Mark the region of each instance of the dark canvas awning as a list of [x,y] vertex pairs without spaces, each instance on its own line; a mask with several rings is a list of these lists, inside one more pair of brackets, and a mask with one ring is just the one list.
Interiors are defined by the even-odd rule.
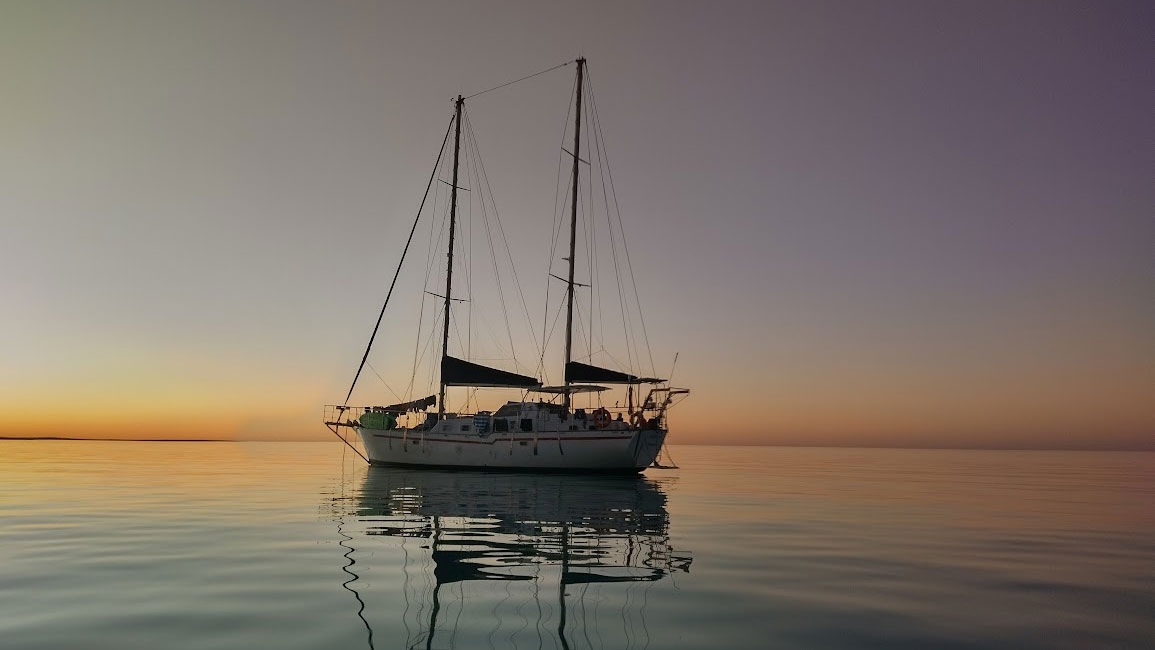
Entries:
[[441,380],[443,384],[455,386],[494,387],[520,387],[524,388],[541,386],[540,382],[535,378],[484,366],[452,357],[447,356],[442,358],[441,371]]
[[390,405],[382,408],[380,410],[391,413],[404,413],[412,411],[420,411],[425,410],[430,407],[436,405],[436,396],[430,396],[425,398],[403,403]]
[[640,378],[634,375],[578,362],[572,361],[566,364],[565,373],[566,383],[611,383],[626,384],[649,383],[659,383],[665,380],[654,378]]

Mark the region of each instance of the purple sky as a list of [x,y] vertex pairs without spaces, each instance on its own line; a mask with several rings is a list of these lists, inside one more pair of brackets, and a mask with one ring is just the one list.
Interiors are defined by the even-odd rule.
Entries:
[[[317,405],[341,399],[368,335],[458,92],[468,94],[584,54],[588,58],[658,366],[680,351],[677,380],[695,391],[674,417],[673,442],[1153,447],[1155,441],[1155,5],[1149,2],[1038,2],[472,3],[465,6],[355,2],[8,2],[0,6],[0,299],[0,434],[37,433],[41,415],[68,403],[87,416],[68,420],[76,435],[132,429],[145,419],[177,414],[209,435],[318,437]],[[504,217],[524,225],[549,204],[572,67],[472,101],[469,108]],[[526,276],[538,291],[545,253],[535,248]],[[546,246],[546,238],[526,227],[526,247]],[[377,369],[392,373],[387,345]]]

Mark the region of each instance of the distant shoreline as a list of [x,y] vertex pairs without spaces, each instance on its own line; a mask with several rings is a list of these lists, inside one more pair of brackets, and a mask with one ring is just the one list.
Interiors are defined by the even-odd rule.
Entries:
[[107,438],[67,437],[51,436],[0,436],[0,441],[9,440],[15,440],[26,441],[31,440],[40,441],[44,440],[67,441],[109,441],[132,442],[235,442],[234,440],[226,439],[141,439]]

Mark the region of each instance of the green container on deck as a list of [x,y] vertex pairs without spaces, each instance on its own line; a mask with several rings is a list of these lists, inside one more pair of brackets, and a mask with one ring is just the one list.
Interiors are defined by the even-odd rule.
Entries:
[[359,419],[359,423],[361,427],[365,428],[385,430],[391,430],[396,428],[396,419],[393,414],[385,412],[365,412]]

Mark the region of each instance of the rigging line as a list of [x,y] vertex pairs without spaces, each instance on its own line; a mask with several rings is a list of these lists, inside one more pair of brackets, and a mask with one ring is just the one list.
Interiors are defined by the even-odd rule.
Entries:
[[[519,366],[516,355],[516,350],[513,339],[511,326],[509,320],[508,311],[505,304],[504,293],[500,286],[500,277],[498,274],[498,287],[499,299],[502,309],[503,321],[506,327],[510,353],[513,360],[515,368]],[[496,256],[492,254],[492,237],[488,227],[488,223],[486,223],[486,235],[491,247],[491,262],[497,274]],[[502,343],[498,341],[497,336],[493,333],[492,328],[489,328],[487,323],[487,331],[498,352],[502,350]]]
[[343,405],[347,405],[362,370],[366,362],[376,335],[400,273],[405,258],[411,243],[424,206],[441,160],[452,124],[452,119],[447,129],[432,172],[412,227],[382,308],[353,381],[348,392]]
[[[586,212],[586,207],[582,198],[583,195],[579,187],[578,200],[579,205],[578,210],[579,219],[581,223],[581,234],[583,245],[583,255],[587,264],[589,264],[588,253],[589,248],[587,224],[589,220],[589,216]],[[581,296],[575,292],[574,299],[575,309],[574,314],[578,322],[579,335],[577,339],[579,343],[586,339],[585,332],[581,322],[582,318],[580,308]],[[591,265],[588,270],[590,275],[589,279],[589,285],[592,285],[594,281],[594,270]],[[575,245],[575,258],[578,253],[577,247]],[[575,286],[582,284],[575,282]]]
[[[603,196],[603,202],[606,207],[607,215],[609,208],[608,196],[605,187],[605,180],[602,150],[597,137],[593,138],[593,154],[590,156],[593,161],[596,155],[598,174],[598,179],[600,183]],[[592,315],[595,299],[598,312],[598,330],[599,340],[604,348],[605,342],[605,315],[599,283],[596,293],[591,299],[591,329],[592,325]],[[591,177],[590,188],[590,199],[591,211],[593,204],[593,181]],[[591,231],[593,228],[593,223],[596,219],[591,218]],[[593,256],[596,262],[596,249]],[[594,117],[591,110],[591,119]]]
[[[565,188],[564,193],[560,194],[561,202],[560,204],[555,197],[554,219],[551,230],[553,238],[551,245],[550,272],[552,270],[552,264],[554,260],[553,254],[556,250],[564,224],[564,205],[567,201],[566,200],[570,195],[573,175],[571,162],[571,168],[566,177]],[[559,154],[559,168],[565,165],[564,157]],[[560,181],[560,171],[559,173],[559,183]]]
[[532,78],[575,63],[575,61],[567,61],[542,71],[528,75],[524,77],[508,82],[474,93],[463,98],[467,100],[492,91]]
[[476,361],[511,361],[514,360],[510,357],[475,357],[471,360]]
[[[564,159],[559,152],[559,162],[556,177],[554,204],[554,220],[558,215],[558,198]],[[576,76],[571,91],[570,99],[567,103],[567,112],[564,125],[568,125],[569,116],[573,106],[573,95],[576,90]],[[562,139],[559,148],[564,150],[566,127],[563,127]]]
[[[423,290],[428,291],[430,279],[434,270],[441,271],[446,260],[442,255],[437,254],[441,249],[441,243],[447,234],[451,209],[451,191],[437,186],[437,191],[435,195],[434,214],[435,219],[431,220],[429,242],[428,240],[425,270],[425,276],[423,280]],[[439,180],[443,180],[447,168],[452,164],[449,160],[445,158],[439,171]],[[432,238],[436,227],[436,239]],[[441,214],[438,221],[437,214]]]
[[[549,298],[551,294],[551,288],[550,277],[559,277],[552,274],[552,267],[554,262],[564,223],[561,210],[555,209],[554,227],[549,259],[549,266],[546,279],[546,302],[543,312],[543,341],[539,366],[544,370],[544,359],[546,352],[545,340],[546,336],[546,327],[548,320]],[[566,180],[566,188],[562,197],[563,203],[565,198],[570,196],[570,185],[572,185],[572,168]],[[559,167],[565,162],[559,159]]]
[[[496,204],[484,165],[481,160],[477,141],[467,113],[466,121],[477,155],[478,169],[486,187],[486,192],[492,205],[494,213],[494,220],[497,224],[510,265],[512,275],[518,290],[519,297],[531,334],[537,347],[536,334],[533,330],[531,318],[517,271],[516,266],[512,258],[512,254]],[[515,350],[510,351],[516,356]],[[503,309],[505,308],[503,298]]]
[[[441,321],[436,313],[433,316],[432,328],[424,346],[420,345],[421,338],[419,330],[417,343],[415,346],[415,355],[414,368],[411,377],[411,385],[415,384],[415,377],[417,373],[417,368],[425,358],[426,353],[432,344],[432,341],[437,330],[437,324]],[[430,310],[436,312],[437,305],[433,305]],[[412,396],[412,387],[410,390],[410,396]]]
[[[622,316],[623,332],[625,340],[630,372],[634,369],[634,352],[637,347],[636,342],[631,334],[632,324],[628,306],[626,302],[618,258],[612,220],[608,202],[606,197],[608,234],[614,263],[616,288],[617,288]],[[595,128],[597,128],[596,115],[592,107],[590,113],[595,120]],[[599,167],[599,174],[604,175],[607,170],[603,167]],[[627,254],[623,241],[623,255]],[[604,193],[604,178],[602,178],[603,188]],[[624,231],[621,235],[624,239]],[[639,355],[639,367],[640,365],[640,353]],[[601,146],[604,147],[604,140]]]
[[[460,315],[455,315],[452,310],[456,308],[462,307],[462,303],[451,303],[447,317],[450,319],[450,325],[454,335],[449,336],[449,341],[445,342],[445,348],[442,353],[449,356],[451,347],[453,342],[457,342],[460,352],[461,358],[467,359],[467,353],[463,336],[459,327]],[[460,261],[464,256],[463,250],[464,244],[459,236],[455,244],[458,250],[455,254]],[[468,304],[464,305],[467,309]]]
[[604,353],[611,361],[611,362],[619,367],[628,367],[628,365],[623,365],[620,360],[607,349],[603,346],[596,352]]
[[[560,317],[561,312],[563,311],[564,303],[560,303],[558,307],[552,324],[549,329],[548,338],[552,339],[552,335],[556,329],[558,321]],[[541,369],[544,373],[544,362],[543,360]]]
[[628,363],[628,370],[633,371],[633,358],[631,342],[629,312],[625,300],[622,284],[620,268],[616,248],[617,248],[608,211],[607,213],[607,220],[610,228],[608,232],[615,274],[615,282],[619,299],[619,305],[622,315],[623,332],[625,339]]
[[[607,228],[607,236],[614,264],[615,285],[619,293],[619,306],[622,310],[623,325],[626,329],[624,333],[629,365],[625,366],[632,369],[631,339],[629,335],[629,328],[626,321],[627,315],[627,308],[622,297],[620,282],[620,269],[616,254],[616,244],[612,227],[612,223],[609,219],[609,201],[605,186],[605,173],[602,146],[594,133],[591,160],[597,160],[598,180],[603,198],[602,203],[606,206],[607,224],[611,227]],[[596,304],[599,314],[598,331],[603,349],[605,344],[605,312],[602,300],[602,293],[599,289],[596,298]],[[590,117],[590,131],[594,131],[595,125],[593,121],[595,117],[591,108]],[[591,209],[593,209],[592,197],[593,193],[593,182],[591,178]],[[620,366],[619,362],[610,355],[611,359]],[[591,301],[591,312],[595,306]]]
[[[538,364],[544,367],[544,356],[546,352],[544,344],[548,322],[549,299],[551,294],[551,284],[549,280],[555,259],[562,226],[561,213],[555,197],[555,205],[553,221],[551,225],[551,233],[552,237],[548,265],[545,289],[546,299],[543,311],[543,347],[541,351],[541,358]],[[572,168],[567,179],[565,192],[562,196],[562,201],[569,196],[572,174]],[[559,172],[558,177],[560,183],[560,170],[564,162],[559,153]]]
[[[429,238],[427,246],[426,267],[423,289],[427,290],[429,277],[433,265],[436,259],[434,255],[434,249],[439,246],[440,240],[444,232],[448,213],[448,202],[438,210],[444,195],[439,185],[434,196],[434,202],[432,212],[434,216],[430,223]],[[443,180],[440,176],[444,175],[444,170],[448,161],[444,161],[438,171],[439,180]],[[437,242],[433,240],[434,226],[440,223],[440,227],[437,231],[438,235]],[[439,223],[436,219],[438,214],[442,214]]]
[[[581,207],[583,222],[583,234],[586,246],[586,258],[589,274],[589,281],[591,289],[589,316],[589,326],[587,334],[587,352],[593,349],[593,327],[594,307],[592,291],[597,273],[593,258],[594,244],[593,236],[594,208],[592,199],[588,202],[583,200]],[[590,181],[591,195],[592,198],[592,177]]]
[[587,349],[592,351],[594,342],[595,324],[595,314],[596,304],[593,285],[597,284],[596,247],[596,234],[594,226],[596,221],[595,206],[593,202],[593,178],[591,173],[589,183],[589,197],[584,203],[584,208],[589,209],[585,220],[587,232],[587,262],[589,270],[591,290],[589,296],[590,303],[588,316],[589,320]]
[[[468,195],[461,227],[461,239],[463,270],[465,275],[467,300],[466,309],[466,335],[463,349],[464,359],[468,359],[471,352],[472,340],[471,334],[473,298],[472,293],[472,214],[473,200],[472,191]],[[464,163],[467,169],[470,164],[468,142],[463,153]]]
[[[590,310],[591,328],[591,340],[590,345],[592,349],[595,308],[597,316],[597,336],[604,347],[605,334],[604,325],[605,315],[601,297],[600,282],[594,283],[591,278],[592,289]],[[592,246],[591,255],[591,268],[598,268],[596,225],[597,217],[593,214],[595,205],[594,198],[594,181],[591,172],[589,185],[590,229]],[[593,137],[593,150],[597,157],[599,170],[598,179],[602,181],[604,197],[604,177],[601,173],[601,148],[597,146],[597,138]],[[605,206],[608,212],[608,200]],[[590,155],[592,162],[595,156]]]
[[[482,218],[490,253],[491,261],[494,271],[497,290],[509,341],[511,355],[514,357],[516,366],[516,352],[500,275],[500,270],[497,262],[488,215],[488,211],[485,205],[483,191],[482,196]],[[480,158],[479,148],[467,112],[465,118],[467,142],[470,142],[474,153],[473,161],[475,165],[470,168],[478,187],[482,187],[481,182],[481,176],[484,172],[478,170],[483,168]],[[498,216],[495,202],[493,202],[495,218]],[[493,201],[492,193],[489,200]],[[488,188],[488,182],[484,185]],[[516,270],[514,274],[516,280]]]
[[[594,148],[597,160],[598,181],[602,188],[602,200],[605,207],[606,236],[609,240],[614,262],[614,278],[620,283],[620,273],[617,264],[617,250],[613,235],[613,223],[610,219],[610,199],[608,191],[605,187],[605,170],[603,144],[594,138]],[[601,334],[602,348],[614,363],[620,367],[631,367],[633,357],[629,353],[631,343],[627,334],[625,341],[627,365],[621,366],[621,361],[605,350],[605,337],[604,308],[602,304],[602,294],[600,290],[597,295],[599,313],[603,320],[598,322]],[[619,306],[625,308],[624,301],[620,299],[621,287],[619,283],[617,287],[619,295]],[[590,116],[596,119],[597,115],[590,109]]]
[[[578,318],[577,323],[577,327],[579,331],[579,334],[584,335],[580,338],[585,338],[585,326],[581,319],[581,304],[580,297],[575,297],[575,314]],[[591,347],[587,348],[587,352],[590,356],[585,357],[589,359],[592,355],[592,344]]]
[[434,249],[440,249],[442,240],[444,239],[448,228],[450,207],[451,200],[443,206],[437,240],[432,240],[432,229],[430,235],[430,247],[427,253],[429,261],[426,266],[426,271],[423,290],[428,291],[429,289],[428,281],[435,266],[441,269],[439,262],[445,262],[441,255],[434,254]]
[[[544,372],[544,359],[546,352],[546,338],[547,334],[549,303],[551,293],[550,288],[549,276],[552,272],[552,268],[561,226],[561,210],[558,198],[564,158],[559,151],[558,160],[557,182],[555,186],[555,195],[551,228],[552,239],[545,281],[545,300],[543,308],[542,343],[538,367],[544,380],[547,376]],[[576,75],[571,88],[571,94],[567,103],[567,113],[564,121],[559,150],[563,148],[565,144],[565,136],[568,129],[569,117],[573,109],[577,83]],[[567,177],[566,189],[567,197],[570,186],[569,177]],[[573,173],[571,165],[569,173]]]
[[[421,346],[422,334],[422,327],[424,315],[425,296],[428,292],[430,279],[434,265],[443,258],[434,254],[434,250],[440,248],[440,243],[444,237],[448,222],[449,205],[447,201],[443,207],[440,221],[434,219],[430,219],[429,235],[427,249],[427,262],[425,266],[425,273],[422,286],[423,290],[415,341],[413,362],[410,381],[406,392],[408,401],[412,401],[415,385],[415,379],[420,361],[425,353]],[[439,186],[434,198],[433,214],[437,215],[437,204],[444,195]],[[438,321],[435,306],[431,310],[435,328]],[[438,171],[439,175],[444,173],[444,169],[449,161],[445,160]],[[433,236],[435,228],[439,223],[436,241]],[[418,355],[419,350],[423,355]]]
[[[452,317],[452,310],[453,306],[451,304],[450,311],[450,322],[453,329],[456,334],[457,342],[461,350],[465,353],[465,345],[463,339],[464,338],[461,333],[457,321],[460,319]],[[448,355],[448,349],[444,353]],[[466,355],[466,360],[469,360]]]
[[372,365],[373,364],[367,362],[366,364],[388,390],[392,393],[394,397],[400,401],[404,401],[391,387],[383,378],[380,374]]
[[[406,393],[407,397],[406,401],[411,401],[415,384],[415,377],[417,372],[418,360],[418,353],[421,347],[422,327],[424,316],[424,308],[427,292],[423,290],[419,312],[419,316],[418,325],[416,331],[416,340],[414,346],[414,353],[412,369],[410,381]],[[433,230],[434,220],[430,220],[430,225],[429,248],[427,251],[427,260],[432,256],[433,236]],[[428,289],[428,280],[431,269],[431,264],[427,264],[425,278],[423,282],[423,289]]]
[[[506,350],[502,346],[504,345],[498,339],[494,329],[485,317],[483,312],[478,314],[479,326],[488,337],[488,341],[491,343],[498,354],[505,354]],[[501,357],[503,359],[509,359],[516,360],[515,356]],[[470,360],[478,361],[482,359],[473,356]]]
[[[510,265],[511,272],[518,290],[519,298],[536,347],[538,343],[535,332],[533,332],[532,323],[516,266],[512,258],[512,254],[500,215],[496,205],[495,199],[484,163],[480,155],[479,145],[468,114],[466,114],[466,123],[469,129],[469,136],[473,141],[473,145],[477,155],[478,171],[480,175],[480,181],[484,182],[486,190],[482,196],[487,196],[493,209],[494,219],[497,225]],[[491,254],[495,254],[491,246]]]
[[[651,375],[656,372],[649,340],[644,318],[644,312],[640,304],[640,297],[637,290],[636,281],[625,241],[625,236],[615,187],[612,180],[612,172],[609,165],[608,152],[606,152],[606,166],[607,174],[610,180],[610,186],[614,201],[614,205],[618,218],[619,228],[622,232],[624,249],[627,257],[627,265],[629,270],[639,313],[639,320],[642,326],[644,339],[651,366]],[[591,106],[595,121],[598,138],[602,141],[602,147],[605,147],[604,138],[599,117],[593,95],[591,82],[589,89]]]

